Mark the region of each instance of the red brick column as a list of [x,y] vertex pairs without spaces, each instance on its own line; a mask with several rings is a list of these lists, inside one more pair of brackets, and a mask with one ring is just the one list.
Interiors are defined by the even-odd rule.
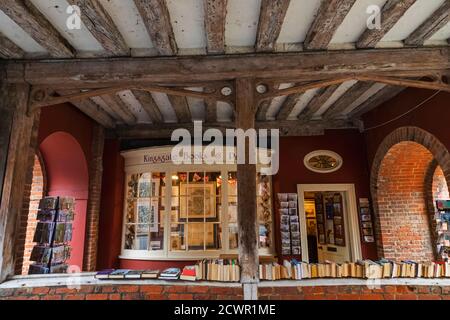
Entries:
[[103,126],[97,125],[94,128],[92,146],[92,159],[89,165],[89,195],[87,211],[86,228],[86,235],[83,264],[83,271],[94,271],[96,268],[97,248],[101,195],[101,191],[103,170],[103,156],[105,135]]

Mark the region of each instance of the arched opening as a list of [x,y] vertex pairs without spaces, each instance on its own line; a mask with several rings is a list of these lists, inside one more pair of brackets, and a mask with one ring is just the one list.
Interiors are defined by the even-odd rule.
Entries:
[[69,134],[64,132],[56,132],[47,137],[41,144],[40,149],[45,165],[47,181],[47,196],[67,196],[74,197],[76,201],[75,216],[73,224],[73,236],[70,245],[72,249],[70,259],[66,262],[71,266],[78,266],[82,271],[86,223],[86,214],[87,208],[89,180],[88,167],[85,154],[76,139]]
[[379,172],[377,189],[379,238],[382,245],[380,254],[387,259],[400,260],[430,261],[434,258],[432,236],[430,228],[425,189],[425,180],[428,168],[433,159],[431,152],[421,145],[415,142],[406,141],[394,145],[387,153],[382,161]]

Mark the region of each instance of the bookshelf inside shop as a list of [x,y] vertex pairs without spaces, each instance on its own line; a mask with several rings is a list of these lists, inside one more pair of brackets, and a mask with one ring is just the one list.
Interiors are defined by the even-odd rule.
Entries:
[[443,261],[448,261],[449,254],[450,250],[450,232],[449,228],[450,218],[450,200],[436,200],[436,209],[437,209],[435,217],[436,221],[436,225],[437,239],[436,248],[439,258]]

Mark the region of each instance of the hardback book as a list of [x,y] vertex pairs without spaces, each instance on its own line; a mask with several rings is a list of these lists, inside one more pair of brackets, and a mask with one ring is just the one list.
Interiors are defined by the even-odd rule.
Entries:
[[128,269],[117,269],[109,274],[109,279],[124,279],[126,274],[131,271]]
[[[185,266],[180,276],[180,280],[195,281],[197,280],[197,276],[196,269],[194,265],[190,266]],[[226,275],[222,276],[225,277],[225,276]]]
[[159,279],[163,279],[170,280],[178,279],[180,275],[181,271],[179,268],[168,268],[161,272],[160,276],[159,274]]
[[98,271],[94,277],[101,280],[108,279],[110,274],[115,270],[113,269],[106,269],[104,270]]
[[141,270],[130,270],[129,272],[125,274],[125,279],[141,279],[143,271]]
[[160,271],[161,270],[144,270],[142,273],[141,278],[144,279],[157,279],[159,275]]

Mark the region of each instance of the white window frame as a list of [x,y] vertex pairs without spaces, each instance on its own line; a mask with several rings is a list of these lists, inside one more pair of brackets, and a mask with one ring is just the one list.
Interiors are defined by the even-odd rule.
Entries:
[[[139,260],[196,260],[208,258],[217,258],[221,255],[238,255],[238,249],[229,249],[228,206],[228,186],[222,189],[222,217],[220,217],[220,222],[222,229],[222,248],[218,250],[201,250],[171,251],[169,247],[170,245],[170,224],[171,196],[172,176],[180,172],[221,172],[224,182],[227,182],[228,172],[237,172],[237,164],[232,164],[208,165],[204,164],[200,165],[196,164],[188,165],[176,165],[169,161],[165,163],[151,164],[147,164],[143,163],[144,156],[153,155],[170,154],[171,147],[158,147],[134,150],[123,152],[122,155],[125,159],[125,176],[122,233],[121,250],[120,259]],[[128,180],[129,175],[143,173],[164,173],[166,177],[165,200],[164,237],[163,250],[154,251],[150,250],[130,250],[124,248],[126,231],[126,223]],[[259,248],[259,256],[274,256],[275,249],[274,236],[274,215],[271,196],[270,204],[272,220],[270,239],[271,246],[268,248]],[[272,180],[270,176],[270,187],[272,191]],[[261,167],[257,165],[257,171]],[[258,228],[258,239],[259,237],[259,226]]]

